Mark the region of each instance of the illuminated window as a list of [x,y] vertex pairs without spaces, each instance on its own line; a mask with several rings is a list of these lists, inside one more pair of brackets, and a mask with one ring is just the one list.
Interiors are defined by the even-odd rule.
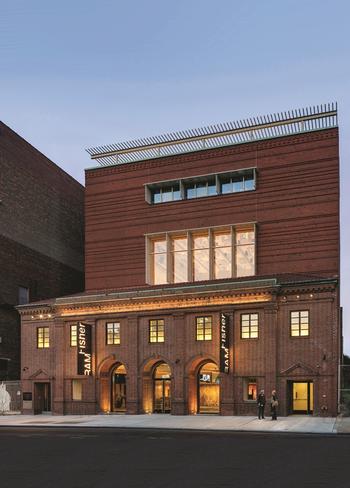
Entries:
[[74,401],[78,401],[82,400],[82,394],[83,384],[81,380],[73,379],[72,382],[72,400]]
[[158,240],[152,241],[152,268],[153,284],[163,284],[167,283],[167,243],[165,239]]
[[37,330],[37,347],[40,348],[49,348],[50,344],[49,343],[49,327],[38,327]]
[[158,319],[156,320],[150,320],[149,323],[149,341],[152,343],[163,343],[164,341],[164,320],[162,319]]
[[78,326],[76,325],[71,325],[70,328],[70,346],[75,347],[73,346],[77,346],[77,332]]
[[160,284],[190,282],[249,276],[255,275],[255,228],[252,224],[243,226],[229,226],[218,228],[188,231],[182,234],[170,232],[156,237],[147,236],[147,282],[151,284]]
[[172,262],[173,282],[175,283],[188,282],[188,241],[187,236],[180,236],[172,238]]
[[245,378],[244,381],[244,400],[249,401],[256,401],[257,399],[257,383],[256,378]]
[[106,341],[107,345],[115,345],[120,344],[120,323],[106,323]]
[[232,275],[232,236],[230,230],[225,232],[214,232],[214,279],[219,279],[230,278]]
[[309,336],[309,311],[292,311],[290,314],[290,324],[291,336],[294,337]]
[[209,280],[210,273],[209,268],[209,238],[208,233],[202,235],[198,235],[194,234],[192,239],[193,245],[192,253],[193,259],[193,281],[198,281]]
[[206,317],[196,317],[196,340],[199,341],[205,341],[212,340],[212,319],[211,315]]
[[241,314],[241,338],[243,339],[247,339],[258,338],[258,330],[259,326],[258,321],[258,314],[256,313],[252,313],[250,314]]
[[236,271],[237,277],[250,276],[254,274],[255,266],[255,236],[254,230],[236,230]]

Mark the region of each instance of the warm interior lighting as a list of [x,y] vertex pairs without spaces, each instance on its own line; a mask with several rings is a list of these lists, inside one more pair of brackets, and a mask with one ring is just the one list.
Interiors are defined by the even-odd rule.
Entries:
[[194,307],[198,307],[218,305],[229,305],[255,303],[261,303],[271,301],[271,293],[264,292],[246,296],[233,296],[231,295],[223,296],[188,298],[187,297],[176,300],[144,301],[136,301],[102,305],[104,303],[93,304],[89,307],[86,303],[84,306],[77,306],[73,308],[62,309],[60,316],[91,315],[93,314],[116,313],[135,311],[135,312],[174,309],[184,309]]

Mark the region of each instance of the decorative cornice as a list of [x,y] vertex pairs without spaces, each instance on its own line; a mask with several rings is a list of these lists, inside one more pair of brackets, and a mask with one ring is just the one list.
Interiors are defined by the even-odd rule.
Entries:
[[272,300],[272,294],[269,292],[253,292],[249,293],[241,293],[237,294],[193,297],[177,297],[172,299],[146,300],[128,300],[97,304],[96,303],[76,304],[68,306],[62,305],[57,313],[62,317],[66,317],[80,315],[98,315],[114,313],[144,312],[149,311],[159,311],[173,309],[175,310],[209,306],[225,306],[246,303],[254,303],[267,302]]

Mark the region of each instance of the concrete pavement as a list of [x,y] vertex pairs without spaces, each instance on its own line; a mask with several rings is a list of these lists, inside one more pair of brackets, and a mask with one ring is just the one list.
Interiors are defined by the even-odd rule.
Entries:
[[45,414],[32,416],[31,415],[0,415],[0,427],[44,427],[93,427],[137,429],[168,429],[214,431],[234,431],[284,433],[300,433],[325,434],[350,433],[350,418],[341,417],[335,418],[327,417],[297,416],[280,417],[277,421],[273,421],[268,417],[264,420],[259,420],[255,417],[247,416],[238,417],[201,415],[185,416],[162,415],[158,414],[146,415],[120,415],[114,414],[86,415],[82,416],[76,415],[58,416]]

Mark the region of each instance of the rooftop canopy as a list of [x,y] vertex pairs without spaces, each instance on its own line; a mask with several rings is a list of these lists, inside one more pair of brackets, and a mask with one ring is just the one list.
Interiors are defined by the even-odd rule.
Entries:
[[240,120],[235,122],[227,122],[196,129],[192,129],[103,146],[87,149],[92,159],[97,161],[101,166],[125,164],[150,159],[175,155],[221,147],[292,135],[337,127],[337,103],[326,104]]

